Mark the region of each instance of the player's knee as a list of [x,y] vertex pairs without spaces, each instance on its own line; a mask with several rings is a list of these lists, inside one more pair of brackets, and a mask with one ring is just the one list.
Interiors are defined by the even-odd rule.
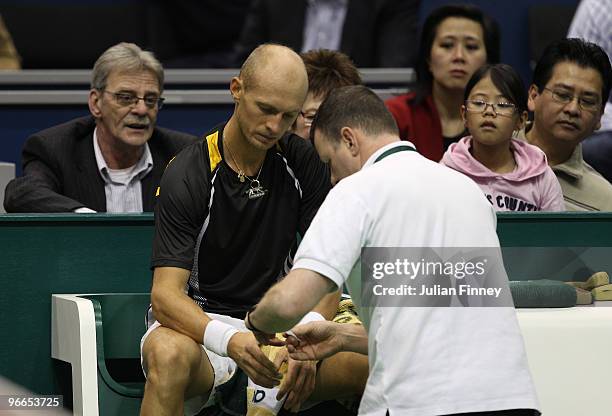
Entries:
[[[169,388],[176,387],[186,388],[190,378],[191,373],[198,368],[201,357],[201,353],[199,345],[189,338],[177,333],[172,334],[165,331],[167,333],[151,334],[152,338],[145,341],[144,352],[145,366],[147,370],[147,382]],[[159,336],[153,337],[154,334]]]
[[369,366],[367,356],[363,355],[357,355],[354,359],[354,370],[355,368],[353,379],[354,380],[353,391],[356,394],[360,395],[364,392],[369,374]]
[[361,395],[365,389],[369,372],[368,361],[367,356],[354,353],[341,353],[343,364],[343,369],[347,372],[346,376],[346,388],[348,392],[357,395]]
[[352,394],[361,395],[365,389],[369,372],[368,359],[366,355],[349,352],[343,352],[336,355],[337,361],[336,365],[338,370],[344,373],[345,386],[346,390]]

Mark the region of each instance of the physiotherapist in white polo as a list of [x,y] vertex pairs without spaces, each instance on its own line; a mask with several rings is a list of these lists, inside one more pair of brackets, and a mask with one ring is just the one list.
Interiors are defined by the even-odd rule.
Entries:
[[[400,141],[395,121],[375,93],[362,85],[334,89],[319,109],[312,128],[314,144],[321,159],[330,165],[334,187],[323,203],[299,247],[292,271],[271,289],[245,319],[247,327],[255,332],[260,341],[274,343],[272,334],[289,330],[327,294],[346,283],[353,298],[361,291],[362,279],[348,278],[364,247],[498,247],[495,212],[477,185],[461,174],[422,157],[410,142]],[[341,350],[350,350],[369,355],[369,377],[358,414],[372,416],[428,416],[464,414],[506,416],[538,416],[538,402],[514,308],[510,305],[503,307],[389,307],[357,304],[364,326],[315,323],[296,328],[288,340],[293,359],[320,359]]]

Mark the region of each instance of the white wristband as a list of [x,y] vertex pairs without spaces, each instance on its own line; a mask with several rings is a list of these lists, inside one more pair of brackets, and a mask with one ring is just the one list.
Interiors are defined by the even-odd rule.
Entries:
[[230,338],[239,331],[234,327],[218,320],[210,320],[206,327],[203,338],[203,345],[209,350],[223,357],[227,357],[227,348]]
[[326,319],[319,313],[311,311],[304,316],[296,326],[306,324],[310,322],[319,321],[326,321]]

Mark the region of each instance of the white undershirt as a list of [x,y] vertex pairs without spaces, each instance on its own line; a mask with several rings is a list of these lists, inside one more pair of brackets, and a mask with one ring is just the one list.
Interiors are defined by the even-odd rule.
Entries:
[[138,213],[143,212],[142,190],[141,181],[153,168],[153,159],[148,144],[145,142],[143,154],[136,164],[125,169],[111,169],[108,167],[100,149],[97,138],[97,128],[95,128],[93,136],[94,151],[99,172],[103,179],[105,184],[106,212],[111,213]]

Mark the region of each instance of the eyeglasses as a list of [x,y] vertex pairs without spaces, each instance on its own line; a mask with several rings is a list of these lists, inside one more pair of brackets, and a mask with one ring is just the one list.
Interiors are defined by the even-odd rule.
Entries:
[[161,97],[155,95],[151,95],[143,97],[139,97],[134,94],[126,92],[120,92],[102,91],[113,96],[115,100],[119,105],[124,107],[137,105],[141,99],[149,109],[161,109],[163,105],[165,99]]
[[299,112],[300,116],[302,117],[304,121],[304,125],[307,127],[310,127],[315,119],[316,113],[311,114],[307,114],[303,112]]
[[566,105],[573,101],[577,97],[578,104],[581,109],[587,111],[595,111],[599,110],[600,103],[598,98],[592,97],[583,97],[574,95],[562,90],[555,89],[551,89],[544,87],[543,89],[550,92],[554,101]]
[[507,116],[511,116],[515,113],[516,109],[515,105],[511,103],[488,103],[484,101],[480,100],[466,100],[465,103],[467,111],[472,112],[477,112],[484,113],[489,105],[491,107],[496,115]]

